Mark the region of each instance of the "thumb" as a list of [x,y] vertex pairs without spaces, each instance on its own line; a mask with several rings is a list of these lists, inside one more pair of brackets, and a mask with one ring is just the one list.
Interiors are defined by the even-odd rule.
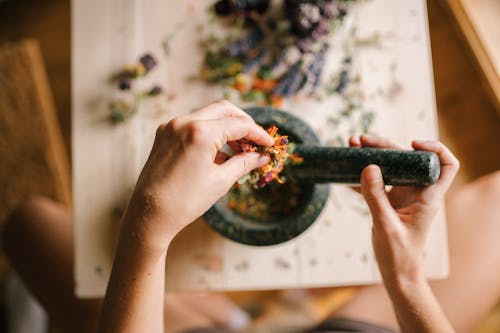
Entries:
[[374,225],[386,228],[392,219],[395,212],[388,198],[385,190],[385,186],[380,169],[377,165],[368,165],[363,171],[361,177],[361,191],[368,205],[372,215]]
[[222,164],[220,167],[225,176],[225,178],[233,184],[235,182],[244,175],[248,173],[254,169],[262,166],[269,163],[269,157],[266,155],[262,155],[256,152],[250,152],[246,153],[240,153],[232,157]]

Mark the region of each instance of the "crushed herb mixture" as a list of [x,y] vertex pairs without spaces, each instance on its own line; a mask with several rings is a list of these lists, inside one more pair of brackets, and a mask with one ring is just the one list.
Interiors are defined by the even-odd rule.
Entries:
[[264,221],[278,218],[289,213],[299,205],[302,201],[301,189],[297,183],[293,181],[285,179],[281,174],[286,165],[293,165],[302,163],[303,159],[294,152],[294,144],[289,142],[288,136],[279,134],[276,126],[272,125],[266,131],[274,138],[275,142],[272,146],[259,146],[247,140],[243,139],[235,141],[229,143],[232,148],[238,151],[249,152],[257,152],[269,155],[270,159],[269,163],[261,167],[256,169],[244,176],[233,186],[228,195],[228,206],[242,216]]
[[287,164],[299,164],[303,161],[301,157],[293,153],[294,148],[294,144],[289,142],[288,136],[279,134],[278,129],[274,124],[267,129],[270,136],[274,138],[275,142],[272,146],[259,146],[245,139],[229,142],[229,144],[235,151],[252,152],[257,152],[268,155],[271,158],[269,163],[259,168],[253,170],[238,181],[239,184],[247,183],[256,188],[263,188],[274,180],[281,185],[285,182],[285,178],[279,175]]
[[291,180],[289,180],[282,184],[273,182],[262,188],[256,188],[246,183],[234,185],[227,195],[227,206],[242,217],[249,218],[261,222],[269,222],[278,220],[282,220],[283,216],[288,216],[305,202],[306,196],[299,184]]

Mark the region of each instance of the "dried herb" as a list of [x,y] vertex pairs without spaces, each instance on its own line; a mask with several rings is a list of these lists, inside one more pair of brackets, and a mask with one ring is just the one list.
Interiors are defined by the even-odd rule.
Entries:
[[109,120],[112,124],[116,124],[124,122],[133,112],[132,110],[127,103],[121,100],[117,100],[110,103],[110,109]]
[[170,56],[171,52],[171,46],[170,48],[171,43],[175,36],[175,33],[171,33],[165,37],[162,43],[162,47],[164,52],[164,54],[166,57]]
[[145,76],[153,70],[158,65],[156,60],[151,54],[147,53],[140,57],[137,63],[135,64],[125,66],[121,71],[112,77],[112,82],[115,83],[119,91],[132,95],[132,102],[127,102],[128,99],[122,98],[113,100],[110,104],[110,111],[108,119],[111,124],[117,124],[125,122],[136,113],[143,98],[158,96],[163,92],[161,87],[157,85],[145,90],[135,88],[134,85],[137,80]]
[[213,6],[213,11],[217,17],[223,18],[227,34],[221,37],[210,33],[202,44],[206,52],[201,76],[208,81],[237,91],[243,101],[255,101],[261,104],[268,104],[280,107],[283,99],[293,97],[308,87],[309,95],[314,94],[320,85],[326,52],[329,48],[329,36],[341,23],[347,14],[349,5],[355,0],[338,1],[334,0],[285,0],[280,8],[269,9],[270,0],[218,0]]
[[289,142],[288,136],[279,134],[276,126],[272,125],[267,130],[270,136],[274,138],[275,142],[272,146],[259,146],[245,139],[242,139],[228,143],[230,146],[237,151],[248,152],[257,152],[270,156],[270,162],[262,167],[255,169],[243,177],[237,182],[241,184],[247,183],[256,188],[261,188],[274,181],[275,181],[281,184],[285,182],[284,177],[280,177],[280,174],[286,165],[291,164],[298,164],[302,162],[302,158],[293,153],[294,145]]
[[281,174],[286,165],[302,163],[302,158],[293,153],[294,148],[294,144],[289,142],[288,136],[279,134],[277,126],[272,125],[266,131],[274,138],[275,142],[273,146],[259,146],[249,141],[243,139],[230,143],[231,147],[237,151],[250,152],[256,152],[269,155],[270,159],[269,163],[262,167],[254,170],[239,180],[230,191],[228,195],[228,206],[242,216],[260,221],[269,221],[278,219],[284,215],[289,214],[305,201],[304,200],[300,186],[295,182],[291,180],[287,180]]
[[299,184],[291,180],[289,180],[282,184],[273,182],[262,188],[256,188],[247,183],[239,184],[235,184],[228,194],[227,201],[228,207],[243,217],[255,220],[261,222],[270,222],[280,220],[285,216],[288,216],[300,206],[304,204],[306,199]]

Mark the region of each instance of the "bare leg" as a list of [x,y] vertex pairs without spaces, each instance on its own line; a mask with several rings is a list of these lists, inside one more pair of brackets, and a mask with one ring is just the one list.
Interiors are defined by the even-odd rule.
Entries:
[[193,313],[203,314],[206,319],[210,320],[211,324],[207,328],[212,326],[233,331],[238,331],[246,327],[250,322],[250,316],[240,308],[225,295],[216,293],[173,293],[174,297],[176,297]]
[[[500,243],[497,238],[500,233],[500,171],[481,178],[449,196],[446,205],[448,224],[451,274],[447,280],[430,282],[432,287],[447,316],[457,332],[469,332],[474,329],[496,303],[500,297]],[[398,325],[388,296],[382,285],[361,288],[357,295],[333,315],[362,320],[397,329]]]
[[74,286],[73,279],[73,239],[71,217],[68,211],[63,207],[49,200],[39,197],[30,200],[13,212],[3,227],[2,239],[4,250],[11,264],[28,288],[48,312],[51,323],[58,331],[87,332],[95,332],[100,308],[100,300],[77,300],[73,293]]
[[[102,299],[88,300],[77,299],[74,295],[73,262],[73,226],[71,216],[66,208],[42,197],[38,197],[30,200],[16,210],[3,225],[2,239],[4,250],[11,264],[31,292],[48,312],[51,323],[57,332],[95,332],[102,303]],[[243,312],[222,295],[212,294],[166,294],[165,299],[165,332],[178,332],[189,329],[214,326],[235,329],[245,326],[248,319]]]

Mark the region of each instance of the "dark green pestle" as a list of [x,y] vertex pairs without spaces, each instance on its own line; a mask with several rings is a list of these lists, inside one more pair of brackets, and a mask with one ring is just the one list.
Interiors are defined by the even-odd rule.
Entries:
[[285,172],[288,176],[298,181],[316,183],[359,183],[361,174],[364,168],[372,163],[378,165],[381,169],[385,184],[405,186],[424,186],[434,184],[440,176],[440,162],[436,153],[424,151],[413,151],[372,148],[344,148],[304,145],[298,144],[295,151],[303,159],[303,163],[295,166],[289,166]]

